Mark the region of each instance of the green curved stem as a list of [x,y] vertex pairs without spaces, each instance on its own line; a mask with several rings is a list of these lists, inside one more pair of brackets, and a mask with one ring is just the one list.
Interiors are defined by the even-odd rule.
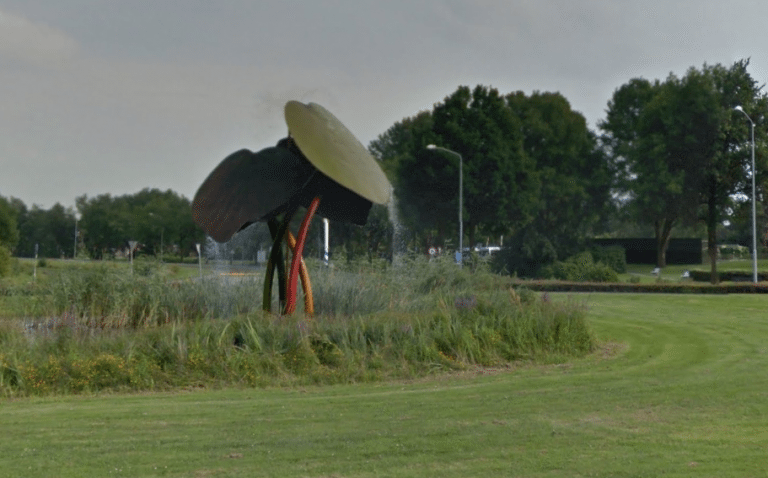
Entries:
[[277,219],[273,218],[268,221],[268,225],[273,239],[273,243],[267,264],[264,283],[262,307],[264,311],[271,312],[271,297],[273,278],[275,268],[277,268],[278,280],[278,292],[280,309],[286,302],[286,276],[285,263],[282,252],[282,242],[291,220],[296,211],[296,207],[291,207],[286,211],[282,222],[278,223]]

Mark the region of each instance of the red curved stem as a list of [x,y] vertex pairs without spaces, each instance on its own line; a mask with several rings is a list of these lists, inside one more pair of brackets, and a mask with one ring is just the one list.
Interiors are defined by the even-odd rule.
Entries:
[[288,281],[285,310],[285,314],[292,314],[295,310],[296,303],[298,275],[304,246],[309,225],[313,216],[318,208],[320,201],[320,196],[313,199],[303,220],[298,233],[296,245],[293,255]]

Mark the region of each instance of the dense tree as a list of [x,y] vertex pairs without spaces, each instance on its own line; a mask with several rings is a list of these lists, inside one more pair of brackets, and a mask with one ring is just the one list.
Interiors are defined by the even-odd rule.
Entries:
[[472,246],[479,237],[505,235],[515,246],[507,249],[511,254],[505,264],[510,271],[532,275],[543,265],[576,251],[583,238],[600,224],[610,200],[612,173],[594,134],[590,132],[582,115],[571,110],[567,100],[557,93],[535,93],[529,97],[519,92],[502,97],[495,89],[480,86],[473,89],[463,86],[429,111],[399,122],[370,145],[371,152],[381,159],[393,173],[399,212],[404,223],[431,245],[442,245],[446,237],[455,237],[456,213],[458,206],[458,158],[436,150],[425,149],[430,143],[461,153],[464,165],[464,228]]
[[[492,88],[478,86],[471,90],[467,87],[461,87],[441,103],[435,106],[433,131],[439,139],[439,145],[460,153],[464,162],[464,189],[465,229],[471,246],[475,244],[477,231],[490,235],[498,235],[510,230],[515,230],[529,223],[536,211],[539,180],[534,159],[524,152],[524,136],[520,119],[508,106],[504,97]],[[450,168],[455,171],[452,180],[445,182],[439,186],[454,193],[453,210],[457,209],[456,187],[457,167],[454,157]],[[417,173],[409,169],[408,174]]]
[[34,257],[36,244],[40,256],[53,258],[72,257],[74,250],[75,219],[73,210],[65,208],[57,202],[52,208],[44,209],[35,205],[28,211],[25,206],[19,222],[20,235],[21,239],[16,253],[22,257]]
[[140,242],[143,252],[158,255],[161,247],[170,250],[174,249],[183,256],[192,253],[195,249],[195,243],[203,243],[205,235],[192,221],[190,201],[170,190],[164,192],[156,189],[145,189],[136,194],[116,197],[106,194],[90,198],[83,196],[76,199],[77,208],[83,217],[78,226],[82,233],[83,242],[91,257],[99,259],[125,247],[129,240]]
[[741,106],[755,124],[756,160],[757,182],[761,184],[768,166],[764,152],[764,146],[768,136],[768,99],[758,84],[747,72],[749,60],[741,60],[727,68],[721,65],[703,67],[702,72],[712,83],[717,102],[716,107],[710,114],[714,126],[710,132],[716,139],[711,156],[706,159],[703,170],[703,185],[701,191],[701,201],[705,208],[704,218],[707,227],[708,249],[711,265],[711,282],[717,283],[717,228],[723,221],[726,207],[730,202],[733,195],[746,192],[751,197],[751,178],[752,172],[750,149],[750,125],[743,114],[733,109],[737,106]]
[[516,271],[525,274],[535,274],[542,264],[567,258],[583,248],[585,239],[603,227],[613,205],[610,197],[613,173],[595,135],[587,127],[585,117],[571,109],[569,102],[559,93],[534,93],[529,96],[517,91],[507,96],[509,107],[520,120],[524,139],[523,146],[526,155],[534,161],[539,180],[536,211],[531,222],[513,233],[509,241],[523,247],[513,248],[508,252],[519,256],[511,261],[517,264]]
[[432,113],[423,112],[396,124],[371,144],[370,150],[383,161],[388,170],[394,171],[394,181],[400,216],[405,224],[415,230],[423,238],[422,246],[442,246],[447,238],[457,237],[457,224],[459,168],[458,158],[438,150],[427,150],[426,145],[433,144],[459,153],[463,159],[464,229],[471,245],[475,243],[477,233],[496,235],[530,221],[535,203],[534,192],[537,183],[532,161],[523,153],[519,122],[506,105],[505,100],[495,89],[479,86],[472,90],[463,86],[435,106]]
[[[672,227],[679,222],[690,222],[698,217],[704,220],[707,226],[708,248],[712,270],[712,282],[717,282],[717,229],[734,194],[745,191],[752,173],[748,155],[749,123],[734,107],[740,104],[756,124],[755,134],[758,144],[764,142],[766,116],[768,109],[765,96],[747,72],[748,61],[742,60],[727,68],[720,65],[692,68],[680,79],[671,74],[664,83],[635,79],[618,89],[609,103],[607,119],[599,125],[605,132],[605,141],[619,170],[623,172],[623,191],[628,194],[636,217],[653,221],[659,248],[659,265],[664,266],[664,252]],[[762,150],[758,147],[758,159],[762,164]],[[758,167],[758,172],[766,168]]]
[[671,74],[665,81],[652,83],[639,79],[633,80],[616,91],[608,109],[608,118],[600,125],[606,133],[606,142],[611,145],[620,171],[624,173],[620,183],[622,192],[628,195],[630,209],[636,217],[652,222],[657,243],[657,266],[666,266],[666,252],[673,227],[682,222],[690,224],[696,221],[702,177],[702,165],[707,157],[711,156],[715,138],[711,133],[713,126],[708,112],[715,108],[716,101],[710,84],[704,76],[692,69],[682,80]]
[[105,254],[113,254],[117,249],[125,246],[125,242],[131,239],[127,231],[129,219],[123,211],[119,210],[110,194],[103,194],[90,199],[86,195],[76,198],[77,209],[83,218],[78,222],[82,241],[90,256],[95,259],[102,259]]

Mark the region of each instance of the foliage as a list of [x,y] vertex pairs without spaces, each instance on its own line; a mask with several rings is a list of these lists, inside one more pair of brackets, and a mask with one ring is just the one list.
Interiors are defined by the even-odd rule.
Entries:
[[627,269],[626,254],[625,249],[618,245],[613,246],[603,247],[598,246],[592,247],[590,251],[595,262],[602,262],[619,274],[625,273]]
[[427,145],[434,144],[460,154],[463,162],[464,227],[470,245],[474,245],[479,237],[488,238],[502,236],[515,245],[502,260],[504,270],[522,275],[536,275],[542,266],[578,251],[587,235],[601,228],[610,210],[610,194],[612,176],[607,159],[601,152],[595,136],[589,131],[582,115],[573,111],[565,98],[556,93],[535,93],[529,96],[519,92],[503,95],[493,88],[478,86],[473,89],[463,86],[435,106],[432,112],[423,112],[397,123],[370,145],[370,151],[381,159],[393,175],[400,217],[419,237],[418,249],[433,247],[455,247],[457,241],[447,239],[455,237],[459,169],[458,158],[443,151],[426,149]]
[[[430,112],[423,112],[396,124],[371,144],[370,148],[394,175],[395,192],[403,221],[421,237],[420,249],[432,246],[444,247],[445,238],[457,236],[456,213],[458,209],[459,157],[441,151],[425,149],[428,144],[435,144],[460,154],[463,166],[464,212],[467,233],[472,244],[478,229],[493,234],[498,233],[497,229],[522,221],[527,221],[530,213],[526,207],[533,204],[528,185],[536,179],[528,174],[530,161],[521,155],[521,136],[512,132],[518,131],[517,121],[506,108],[504,98],[494,89],[478,86],[473,90],[463,86],[447,97]],[[518,204],[517,208],[508,207],[514,202]]]
[[[449,170],[443,165],[437,167],[416,159],[417,154],[424,151],[427,145],[438,141],[432,132],[433,124],[432,112],[423,111],[412,117],[406,118],[396,123],[369,145],[369,149],[374,156],[380,160],[385,171],[394,187],[394,194],[402,221],[412,230],[419,235],[429,235],[431,230],[437,230],[441,236],[447,233],[446,217],[453,211],[457,211],[457,204],[452,202],[454,196],[447,192],[447,184],[458,184],[458,168],[451,165]],[[419,165],[418,174],[404,174],[408,166],[414,167]],[[426,159],[449,161],[442,156],[431,156]]]
[[136,240],[140,245],[139,251],[157,256],[166,250],[171,251],[176,250],[182,257],[195,251],[195,244],[204,242],[205,235],[202,230],[195,225],[191,213],[191,204],[189,200],[170,190],[164,191],[146,188],[136,194],[113,197],[107,193],[90,199],[86,195],[76,198],[77,209],[83,215],[78,227],[81,231],[84,244],[90,256],[97,259],[112,255],[118,250],[126,248],[128,240]]
[[544,276],[559,280],[577,282],[618,282],[618,276],[616,271],[609,266],[601,262],[595,262],[590,252],[583,252],[569,258],[565,261],[559,261],[545,268],[543,272]]
[[[750,248],[736,244],[719,244],[718,247],[719,257],[725,259],[745,259],[751,257]],[[720,275],[722,281],[722,274],[718,274]]]
[[[463,159],[465,223],[470,246],[476,244],[476,231],[493,236],[527,224],[536,212],[536,192],[539,182],[534,159],[524,151],[524,137],[521,131],[521,119],[509,106],[506,98],[495,89],[478,85],[473,90],[463,85],[434,107],[432,131],[439,145],[459,153]],[[456,157],[446,158],[444,152],[427,150],[421,160],[433,162],[428,156],[442,156],[443,161],[450,160],[450,168],[440,168],[456,171],[449,176],[454,179],[441,182],[440,187],[445,191],[455,191],[457,173]],[[415,168],[401,165],[401,173],[412,177],[419,174],[420,168],[418,162]],[[456,207],[458,197],[451,192]]]
[[712,124],[702,124],[709,118],[705,113],[715,108],[714,98],[703,76],[692,70],[681,80],[671,74],[664,82],[634,79],[617,90],[609,104],[606,120],[600,126],[606,133],[604,139],[614,152],[617,170],[621,172],[620,190],[630,198],[629,206],[635,216],[653,223],[657,244],[657,266],[666,266],[665,254],[673,226],[684,220],[688,225],[696,220],[701,186],[701,166],[712,153],[714,138],[711,134]]
[[75,249],[75,212],[70,209],[65,209],[61,204],[57,203],[48,210],[35,205],[28,211],[25,205],[20,209],[19,220],[20,239],[16,254],[20,257],[35,257],[36,247],[38,255],[42,257],[58,258],[63,257],[72,257]]
[[12,257],[10,251],[4,246],[0,244],[0,277],[3,277],[9,275],[11,271],[12,261]]
[[513,246],[507,245],[498,253],[493,256],[492,266],[495,272],[512,274],[524,277],[539,277],[543,268],[557,260],[558,252],[555,244],[544,234],[527,227],[517,234]]
[[19,239],[19,235],[17,225],[17,215],[10,202],[0,195],[0,246],[4,246],[9,250],[13,250],[16,246]]
[[190,281],[165,285],[156,277],[121,278],[107,268],[92,268],[51,283],[53,319],[28,324],[26,333],[7,324],[0,329],[0,350],[4,350],[9,378],[0,381],[3,394],[79,393],[84,391],[165,389],[201,382],[258,385],[275,385],[371,381],[394,377],[416,377],[442,370],[457,370],[476,365],[500,365],[516,360],[545,360],[549,357],[580,356],[594,349],[594,339],[586,322],[585,309],[578,304],[539,299],[535,293],[504,288],[506,280],[481,270],[472,273],[446,261],[418,262],[402,269],[358,274],[331,272],[317,291],[320,314],[311,320],[301,315],[273,316],[254,309],[253,281]]
[[[716,134],[715,154],[709,158],[705,166],[701,201],[707,207],[704,215],[708,233],[708,249],[711,265],[711,282],[717,283],[717,229],[733,194],[750,191],[751,174],[755,174],[757,183],[762,184],[768,164],[768,160],[761,145],[765,144],[766,134],[765,124],[768,119],[768,97],[756,80],[747,72],[748,60],[736,61],[730,68],[719,65],[702,67],[702,71],[710,80],[716,93],[718,108],[710,113],[715,119],[717,128],[709,134]],[[756,169],[752,168],[749,151],[750,125],[742,113],[733,110],[737,106],[742,106],[754,124],[755,157]]]
[[[749,143],[749,122],[733,108],[741,105],[755,123],[756,143],[763,144],[765,132],[762,127],[768,114],[768,100],[746,70],[749,60],[740,60],[730,67],[705,65],[700,69],[691,68],[682,79],[671,74],[664,82],[634,79],[617,90],[608,105],[607,119],[599,125],[605,133],[604,141],[610,150],[617,169],[622,175],[621,189],[629,197],[635,218],[653,221],[658,245],[658,266],[665,266],[664,252],[672,229],[678,222],[691,222],[701,217],[706,222],[712,269],[711,280],[716,283],[717,228],[733,195],[745,191],[752,170],[745,145]],[[765,171],[764,153],[758,148],[756,154],[760,164],[756,171]]]
[[611,197],[613,176],[608,159],[580,113],[573,111],[567,100],[561,94],[535,92],[529,96],[519,92],[506,96],[509,107],[522,123],[525,154],[534,160],[539,183],[536,195],[537,205],[532,221],[517,230],[513,230],[506,241],[512,244],[529,244],[530,254],[516,252],[520,257],[507,263],[508,268],[522,275],[537,275],[539,265],[570,256],[584,249],[587,238],[603,229],[613,208]]

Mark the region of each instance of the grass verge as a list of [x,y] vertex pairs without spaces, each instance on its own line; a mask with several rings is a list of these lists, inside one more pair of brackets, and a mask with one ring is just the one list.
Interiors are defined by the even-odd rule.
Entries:
[[316,270],[319,314],[315,317],[270,315],[259,310],[255,296],[261,283],[252,279],[207,279],[177,282],[153,275],[142,277],[120,275],[107,268],[92,268],[51,279],[50,287],[32,295],[50,315],[47,320],[19,320],[0,322],[0,396],[37,395],[93,392],[162,390],[192,386],[277,386],[352,383],[419,377],[448,370],[460,370],[477,365],[492,366],[522,360],[561,362],[590,352],[595,346],[582,304],[549,300],[547,296],[502,287],[509,281],[481,270],[473,272],[440,261],[409,264],[401,269],[386,271]]
[[523,365],[509,369],[472,369],[415,381],[282,389],[233,389],[179,393],[36,398],[5,401],[0,409],[3,474],[10,476],[257,476],[429,476],[454,477],[477,476],[609,476],[708,476],[729,477],[764,476],[768,471],[764,457],[768,434],[768,376],[760,371],[768,368],[768,323],[764,320],[765,296],[688,296],[593,294],[587,298],[591,321],[604,346],[596,353],[564,365]]

